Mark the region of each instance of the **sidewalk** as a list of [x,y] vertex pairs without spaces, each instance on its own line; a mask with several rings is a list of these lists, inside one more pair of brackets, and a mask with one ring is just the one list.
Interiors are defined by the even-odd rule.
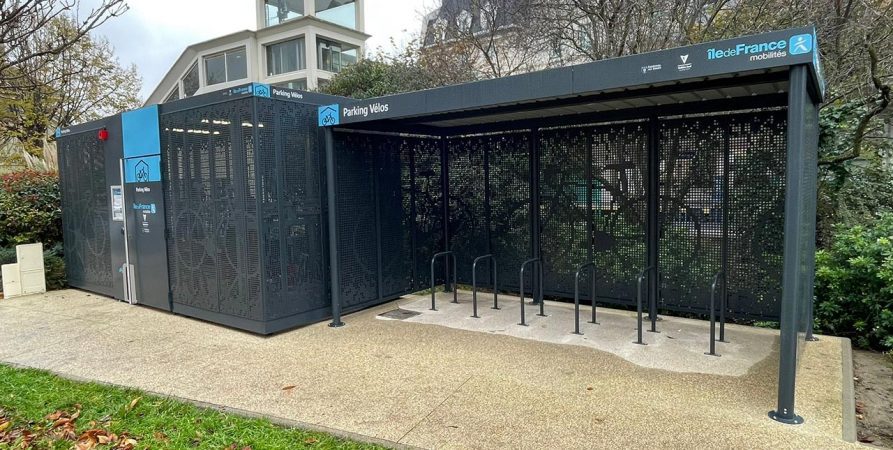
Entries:
[[[728,332],[743,344],[739,354],[766,354],[726,375],[643,367],[613,353],[577,343],[561,344],[511,336],[509,332],[475,331],[430,324],[435,315],[423,313],[407,320],[385,320],[376,316],[400,305],[422,312],[425,298],[410,297],[345,317],[346,327],[333,329],[321,323],[269,337],[261,337],[142,307],[135,307],[82,291],[70,290],[0,301],[0,360],[4,362],[51,370],[62,375],[121,385],[261,415],[299,425],[387,443],[430,448],[555,448],[648,447],[835,448],[855,446],[841,441],[842,341],[828,337],[806,344],[800,365],[797,407],[807,423],[797,426],[780,425],[766,416],[775,403],[777,370],[776,339],[767,340],[767,331],[733,326]],[[438,296],[438,314],[449,315],[450,306],[471,310],[468,297],[461,296],[462,305],[448,305],[448,296]],[[614,322],[629,320],[629,338],[635,338],[635,320],[618,312]],[[597,340],[597,331],[584,329],[586,339]],[[528,313],[533,329],[537,318],[531,305]],[[482,298],[482,317],[492,312]],[[731,352],[710,365],[735,358]],[[550,304],[551,315],[567,314]],[[668,331],[675,318],[659,324]],[[690,321],[682,327],[698,327],[698,321]],[[504,297],[506,307],[518,298]],[[639,349],[653,352],[657,344]]]

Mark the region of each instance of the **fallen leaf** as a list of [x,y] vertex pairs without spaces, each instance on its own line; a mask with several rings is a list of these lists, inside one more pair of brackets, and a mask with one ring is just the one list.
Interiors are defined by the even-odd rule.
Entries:
[[289,385],[282,388],[283,391],[288,391],[293,389],[297,387],[294,385]]
[[305,445],[306,444],[314,444],[318,442],[318,439],[311,437],[304,440]]
[[11,426],[11,422],[5,421],[1,422],[0,423],[0,432],[2,432],[4,431]]
[[593,389],[593,387],[589,386],[591,387],[587,387],[586,390],[588,391],[592,391]]
[[159,441],[163,441],[167,443],[168,439],[167,435],[162,432],[157,431],[153,433],[154,438]]
[[50,421],[55,421],[59,419],[62,416],[63,412],[58,410],[46,416],[45,418]]
[[126,409],[128,412],[132,410],[137,404],[140,401],[141,397],[136,397],[131,401],[129,405]]

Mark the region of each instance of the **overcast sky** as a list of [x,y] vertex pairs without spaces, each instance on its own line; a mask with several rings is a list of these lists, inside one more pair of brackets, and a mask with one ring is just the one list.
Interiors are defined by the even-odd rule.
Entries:
[[[144,100],[188,45],[237,31],[256,28],[254,0],[126,0],[130,8],[123,16],[111,19],[94,33],[106,36],[112,43],[121,62],[125,64],[135,63],[143,77],[141,96]],[[436,0],[365,0],[366,32],[372,36],[367,42],[367,53],[379,47],[387,51],[391,49],[390,38],[402,45],[420,30],[422,14],[429,9]],[[84,0],[82,7],[87,8],[99,0]]]

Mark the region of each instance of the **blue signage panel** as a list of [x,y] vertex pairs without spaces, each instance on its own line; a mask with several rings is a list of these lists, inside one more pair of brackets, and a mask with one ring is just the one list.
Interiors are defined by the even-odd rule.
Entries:
[[318,126],[322,127],[338,125],[340,123],[339,110],[339,105],[336,104],[319,106],[318,111]]
[[154,155],[152,156],[145,156],[125,159],[124,163],[125,177],[125,183],[140,183],[161,182],[161,168],[160,155]]
[[258,83],[252,83],[252,87],[253,95],[257,97],[270,98],[271,94],[271,90],[270,85],[266,84]]
[[122,113],[123,154],[125,158],[149,155],[156,155],[160,153],[159,118],[157,105],[152,105],[136,110]]

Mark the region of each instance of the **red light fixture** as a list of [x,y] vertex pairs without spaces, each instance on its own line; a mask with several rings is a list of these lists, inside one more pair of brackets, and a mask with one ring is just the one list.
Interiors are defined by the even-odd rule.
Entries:
[[98,139],[102,141],[107,141],[109,137],[109,133],[107,129],[103,128],[98,131]]

